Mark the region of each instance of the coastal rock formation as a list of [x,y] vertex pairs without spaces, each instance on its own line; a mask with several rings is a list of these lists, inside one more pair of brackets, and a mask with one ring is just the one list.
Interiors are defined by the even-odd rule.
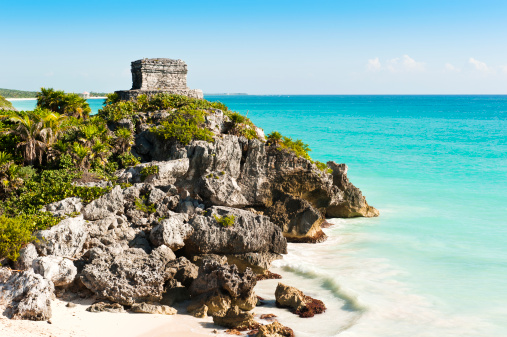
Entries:
[[240,273],[235,265],[221,264],[217,262],[208,260],[200,267],[198,277],[194,280],[189,289],[192,301],[187,310],[192,313],[206,305],[208,309],[208,314],[213,315],[223,316],[231,306],[238,306],[243,310],[253,310],[257,301],[253,289],[256,283],[256,276],[250,269],[246,269],[244,273]]
[[124,200],[122,190],[119,186],[115,186],[112,191],[102,196],[98,199],[93,201],[87,205],[83,210],[83,216],[85,220],[96,220],[103,219],[112,214],[123,213],[124,209]]
[[52,314],[51,307],[51,299],[53,298],[54,286],[52,282],[35,273],[31,269],[26,271],[14,273],[5,268],[0,268],[0,308],[5,316],[14,319],[24,319],[37,321],[41,321],[50,319]]
[[143,59],[131,62],[132,81],[133,83],[131,90],[121,90],[116,92],[122,100],[128,100],[144,94],[150,96],[160,93],[166,93],[182,95],[194,98],[203,98],[203,94],[202,90],[192,90],[187,87],[187,66],[185,62],[181,60],[176,60],[164,58],[158,58],[154,59]]
[[246,312],[241,311],[238,306],[234,306],[227,310],[226,314],[222,316],[217,315],[213,316],[213,322],[218,325],[229,328],[244,330],[252,329],[257,327],[260,325],[254,319],[253,314]]
[[33,260],[37,258],[38,254],[35,245],[31,243],[29,243],[29,244],[22,248],[19,253],[20,254],[18,258],[14,263],[14,268],[18,270],[24,270],[32,268],[32,264]]
[[169,276],[166,272],[166,264],[175,258],[171,250],[165,246],[161,246],[148,255],[143,249],[135,248],[123,249],[119,247],[102,249],[94,248],[90,251],[90,262],[86,265],[81,273],[81,280],[84,285],[98,296],[125,305],[132,305],[133,303],[145,301],[158,301],[162,299],[162,295],[164,291],[164,283],[168,280]]
[[292,329],[284,326],[278,322],[276,321],[270,324],[261,326],[258,329],[258,333],[254,336],[257,337],[294,337],[294,333]]
[[315,314],[319,314],[325,312],[326,308],[322,301],[314,299],[304,294],[299,290],[293,287],[289,286],[279,283],[277,287],[275,292],[276,304],[279,307],[285,307],[290,308],[293,313],[298,315],[301,317],[313,317]]
[[126,312],[123,306],[117,303],[99,302],[96,303],[92,304],[91,306],[86,309],[86,311],[98,313],[99,312],[121,313],[122,313]]
[[81,198],[75,197],[71,197],[49,204],[42,208],[42,212],[49,212],[58,217],[63,217],[70,214],[74,213],[78,213],[82,211],[83,206]]
[[68,259],[56,256],[46,256],[37,258],[33,262],[33,266],[34,272],[38,274],[43,276],[46,280],[51,280],[55,286],[64,286],[68,285],[73,282],[75,277],[77,273],[77,269],[74,265],[72,261]]
[[73,257],[80,253],[82,250],[88,234],[85,227],[85,222],[82,216],[80,216],[73,218],[68,218],[63,220],[57,225],[50,229],[37,232],[36,236],[38,240],[35,243],[38,253],[43,256],[51,255],[65,257]]

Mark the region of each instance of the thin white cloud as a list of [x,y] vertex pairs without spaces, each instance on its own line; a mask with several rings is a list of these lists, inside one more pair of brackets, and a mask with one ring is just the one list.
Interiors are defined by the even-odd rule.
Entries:
[[370,71],[377,71],[381,70],[382,66],[380,61],[378,57],[377,57],[373,59],[369,59],[367,65],[367,69]]
[[456,67],[452,64],[450,63],[446,63],[445,66],[445,70],[448,72],[461,72],[461,69]]
[[387,62],[388,64],[387,69],[393,72],[400,72],[404,71],[415,72],[421,72],[425,70],[425,65],[423,62],[419,62],[407,55],[404,55],[400,58],[396,58],[392,59]]
[[504,66],[500,66],[501,69],[503,73],[507,74],[507,65],[502,65]]
[[470,64],[478,71],[482,72],[487,73],[491,72],[491,69],[488,67],[486,63],[480,61],[472,57],[469,60],[469,64]]

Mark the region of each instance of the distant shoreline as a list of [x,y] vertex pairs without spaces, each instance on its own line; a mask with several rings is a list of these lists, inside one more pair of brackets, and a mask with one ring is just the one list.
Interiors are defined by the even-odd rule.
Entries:
[[[11,101],[18,101],[31,100],[35,100],[38,98],[6,98],[6,100]],[[106,99],[106,97],[89,97],[91,98],[86,98],[89,99]]]

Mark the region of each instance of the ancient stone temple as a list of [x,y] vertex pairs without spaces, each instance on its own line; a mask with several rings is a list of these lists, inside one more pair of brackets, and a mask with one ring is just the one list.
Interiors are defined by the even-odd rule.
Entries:
[[177,94],[195,98],[203,98],[203,94],[202,90],[196,89],[189,89],[186,82],[187,78],[187,64],[181,60],[177,60],[161,58],[155,59],[143,59],[131,62],[131,68],[133,85],[131,90],[124,90],[116,91],[121,100],[128,100],[143,94],[150,96],[161,93]]

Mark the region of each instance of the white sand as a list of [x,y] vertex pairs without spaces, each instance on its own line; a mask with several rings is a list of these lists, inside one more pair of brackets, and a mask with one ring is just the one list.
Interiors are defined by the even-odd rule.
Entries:
[[36,98],[6,98],[6,100],[11,101],[17,101],[32,100],[36,100]]
[[[189,315],[160,315],[125,313],[93,313],[87,312],[86,308],[95,301],[91,299],[72,301],[77,305],[72,308],[66,307],[66,302],[57,299],[52,302],[52,313],[51,324],[47,322],[37,322],[22,320],[11,320],[0,315],[0,337],[23,337],[32,336],[55,337],[117,337],[149,337],[176,336],[192,337],[215,336],[229,336],[220,328],[213,325],[211,317],[199,319]],[[178,311],[185,312],[183,308],[177,307]],[[217,329],[219,333],[212,333],[213,329]]]

